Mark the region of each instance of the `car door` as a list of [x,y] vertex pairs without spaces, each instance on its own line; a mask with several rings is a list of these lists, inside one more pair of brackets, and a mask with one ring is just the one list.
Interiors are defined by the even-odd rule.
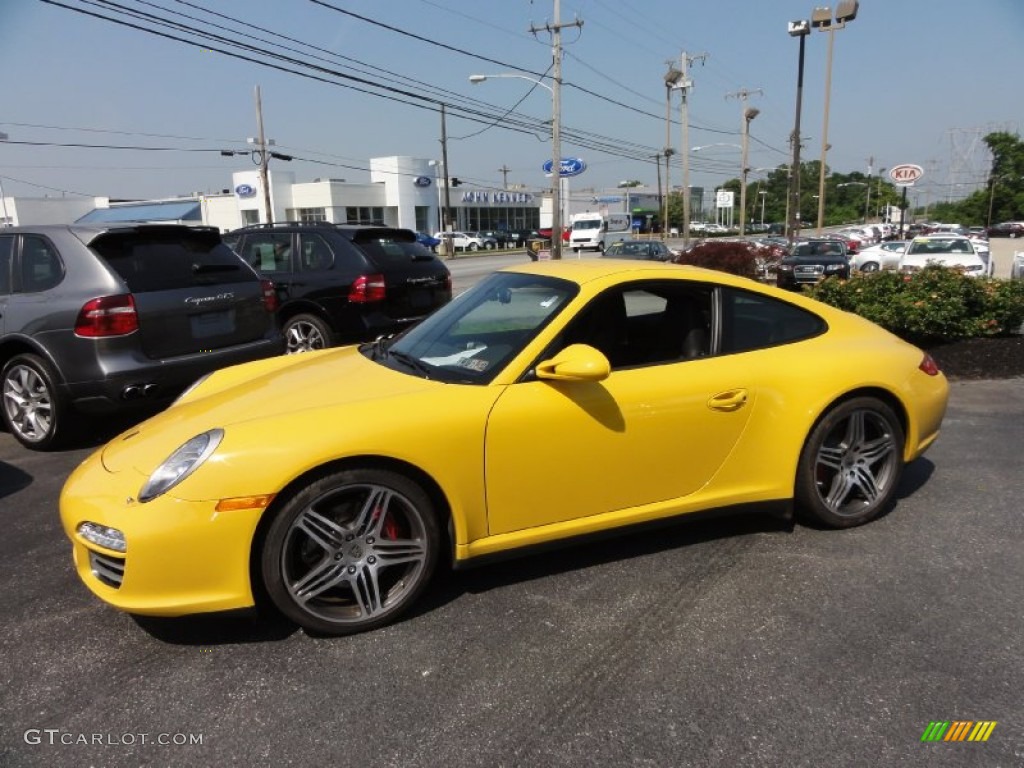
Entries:
[[[656,322],[673,323],[667,304],[673,296],[659,286],[634,285],[622,291],[629,330],[637,332],[622,345],[623,365],[616,365],[617,350],[607,347],[613,368],[606,380],[596,382],[527,380],[509,386],[495,404],[488,420],[485,462],[489,532],[493,535],[623,511],[621,522],[643,519],[648,510],[630,511],[643,506],[670,503],[694,493],[708,483],[727,458],[742,433],[756,396],[743,355],[683,357],[684,338],[691,336],[680,318],[666,331],[659,330]],[[546,357],[575,340],[572,325]],[[659,350],[650,340],[663,341],[671,335],[676,351]],[[704,295],[701,310],[706,324],[711,299]],[[603,306],[597,315],[615,314]]]

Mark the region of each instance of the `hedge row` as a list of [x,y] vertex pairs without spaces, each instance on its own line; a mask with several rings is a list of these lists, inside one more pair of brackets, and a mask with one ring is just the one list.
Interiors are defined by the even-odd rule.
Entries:
[[1019,332],[1024,321],[1024,282],[971,277],[952,269],[932,265],[910,275],[894,272],[855,273],[850,280],[828,279],[809,289],[808,294],[823,302],[865,317],[912,343],[923,344],[967,338],[1011,335]]

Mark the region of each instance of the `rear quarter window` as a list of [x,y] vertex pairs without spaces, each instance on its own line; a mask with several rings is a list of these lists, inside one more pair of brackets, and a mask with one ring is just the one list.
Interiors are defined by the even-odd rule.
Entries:
[[257,281],[258,277],[253,270],[240,259],[238,255],[217,238],[191,234],[154,237],[136,233],[111,233],[97,238],[90,245],[124,281],[130,290],[137,293]]
[[361,238],[355,241],[356,245],[380,268],[399,267],[409,264],[414,261],[436,261],[436,256],[425,246],[413,239],[409,240],[405,238],[391,238],[387,236],[379,236],[371,238]]
[[826,323],[817,315],[782,301],[769,297],[734,289],[724,289],[723,294],[723,320],[722,353],[726,354],[753,350],[797,341],[818,335],[826,330]]

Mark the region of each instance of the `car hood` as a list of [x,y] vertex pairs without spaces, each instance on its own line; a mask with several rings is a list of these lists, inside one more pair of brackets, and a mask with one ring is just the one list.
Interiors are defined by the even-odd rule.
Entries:
[[232,425],[259,420],[276,420],[296,418],[303,412],[333,409],[360,403],[379,402],[442,388],[448,385],[392,369],[364,357],[355,346],[318,352],[306,353],[232,367],[215,373],[189,394],[185,400],[122,434],[102,449],[102,463],[108,471],[117,472],[132,466],[147,474],[179,446],[196,435],[217,427],[229,430]]
[[904,254],[901,263],[905,266],[924,266],[929,263],[947,267],[967,267],[983,265],[981,258],[976,254],[958,253],[929,253],[927,254]]
[[810,264],[848,264],[847,257],[837,254],[820,254],[822,255],[788,256],[782,259],[780,263],[789,265]]

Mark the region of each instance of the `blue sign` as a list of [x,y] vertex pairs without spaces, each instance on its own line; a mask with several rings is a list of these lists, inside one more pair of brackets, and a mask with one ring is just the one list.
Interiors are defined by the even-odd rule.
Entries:
[[[576,158],[562,158],[560,162],[559,176],[564,178],[578,175],[586,170],[586,164],[582,159]],[[545,174],[551,176],[552,170],[553,160],[547,160],[542,167]]]
[[254,187],[248,184],[241,184],[235,187],[236,194],[240,197],[248,197],[254,195],[256,191]]
[[620,203],[624,200],[621,196],[598,196],[593,198],[593,202],[598,203]]
[[418,187],[427,187],[431,185],[431,179],[426,176],[417,176],[413,181],[414,185]]

